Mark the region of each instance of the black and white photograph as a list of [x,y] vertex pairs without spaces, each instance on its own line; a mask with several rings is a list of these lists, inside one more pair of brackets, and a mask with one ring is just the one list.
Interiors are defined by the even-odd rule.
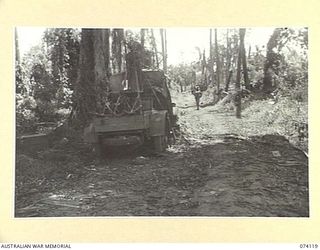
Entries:
[[105,27],[58,27],[18,26],[14,28],[15,103],[15,125],[14,218],[37,217],[234,217],[310,217],[308,146],[308,27]]

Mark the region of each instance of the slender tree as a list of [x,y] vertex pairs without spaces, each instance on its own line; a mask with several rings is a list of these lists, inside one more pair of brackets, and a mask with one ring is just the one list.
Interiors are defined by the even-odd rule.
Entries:
[[145,33],[146,29],[140,29],[140,35],[141,41],[140,41],[142,48],[144,48],[145,42]]
[[229,29],[227,29],[226,40],[227,40],[226,55],[226,74],[225,72],[226,78],[225,90],[227,93],[229,89],[229,85],[231,80],[232,75],[231,64],[231,47],[229,35]]
[[243,42],[244,44],[245,29],[240,29],[239,31],[240,41],[238,55],[237,67],[236,86],[236,94],[235,98],[236,110],[236,116],[237,118],[241,118],[241,69],[242,53],[242,49],[244,45]]
[[159,68],[159,64],[158,53],[157,46],[154,34],[154,30],[152,28],[151,31],[151,43],[153,48],[154,54],[154,66],[157,68]]
[[206,57],[205,48],[203,51],[201,64],[202,66],[202,83],[206,85],[207,85],[207,64]]
[[20,62],[20,57],[19,44],[19,40],[18,35],[17,28],[15,28],[15,71],[16,89],[16,93],[19,94],[23,94],[27,89],[23,81],[23,77],[22,70]]
[[166,49],[167,51],[166,47],[167,43],[166,38],[166,33],[165,29],[160,29],[161,42],[162,48],[163,65],[163,69],[164,73],[167,73],[167,54]]
[[213,49],[212,34],[212,29],[210,29],[209,41],[210,55],[210,61],[209,65],[210,69],[210,74],[211,84],[213,87],[214,83],[214,72],[213,67],[214,63],[213,56]]
[[124,34],[124,30],[122,29],[113,29],[111,33],[112,37],[112,44],[111,48],[112,54],[112,72],[117,73],[121,72],[123,69],[123,52]]
[[232,60],[231,61],[231,68],[236,68],[237,66],[237,61],[239,49],[239,30],[234,29],[233,31],[233,35],[231,37],[231,41],[230,45],[231,55]]
[[230,83],[233,73],[234,72],[230,69],[228,73],[227,72],[228,76],[226,81],[225,90],[227,93],[229,91],[229,87]]
[[272,91],[272,77],[273,71],[274,73],[279,62],[279,57],[275,49],[278,45],[278,43],[280,39],[281,29],[276,28],[278,29],[275,29],[269,40],[267,44],[267,49],[266,58],[264,66],[263,90],[266,94]]
[[19,41],[17,29],[15,26],[15,60],[17,65],[21,64],[20,63],[20,56],[19,45]]
[[226,81],[227,83],[228,75],[229,71],[231,62],[230,53],[230,44],[229,33],[229,29],[227,29],[226,38]]
[[218,100],[220,100],[220,78],[221,72],[220,65],[221,67],[220,62],[219,51],[218,47],[217,34],[217,29],[215,29],[215,47],[216,63],[217,67],[216,70],[216,75],[217,85],[216,89],[217,89]]
[[243,71],[245,87],[248,91],[250,88],[249,79],[248,75],[247,62],[246,53],[244,44],[244,40],[246,29],[241,29],[242,31],[242,35],[241,33],[240,39],[242,39],[242,41],[240,41],[241,46],[240,48],[242,60]]
[[165,56],[166,68],[165,72],[167,72],[167,66],[168,68],[167,63],[168,56],[167,49],[167,34],[166,29],[164,29],[164,33],[165,47]]

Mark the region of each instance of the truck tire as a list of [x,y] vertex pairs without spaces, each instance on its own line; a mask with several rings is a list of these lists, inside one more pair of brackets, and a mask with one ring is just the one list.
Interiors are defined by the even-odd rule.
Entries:
[[97,158],[99,158],[103,156],[103,145],[100,143],[94,143],[93,148],[94,153]]
[[97,158],[103,158],[105,156],[106,152],[105,152],[106,150],[104,145],[103,144],[101,136],[100,138],[99,136],[97,142],[93,144],[93,149],[94,153]]
[[167,136],[163,135],[161,136],[154,136],[153,139],[154,148],[155,152],[161,152],[165,151],[165,150],[167,147]]

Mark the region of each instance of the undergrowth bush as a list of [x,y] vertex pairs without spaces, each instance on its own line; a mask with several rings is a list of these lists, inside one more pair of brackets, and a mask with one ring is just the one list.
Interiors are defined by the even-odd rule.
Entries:
[[[260,100],[252,101],[250,105],[243,112],[243,117],[249,121],[259,121],[256,125],[261,131],[261,133],[270,134],[278,134],[284,136],[290,140],[295,144],[299,144],[298,139],[299,134],[298,133],[297,127],[303,124],[308,124],[308,107],[307,102],[299,102],[290,98],[283,98],[277,102],[270,100]],[[304,149],[306,149],[307,145],[304,145]]]

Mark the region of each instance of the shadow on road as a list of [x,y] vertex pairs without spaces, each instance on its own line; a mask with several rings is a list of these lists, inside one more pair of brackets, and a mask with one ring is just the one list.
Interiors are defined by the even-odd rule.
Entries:
[[212,137],[202,141],[189,139],[191,143],[187,145],[183,143],[175,145],[162,154],[155,155],[149,154],[129,153],[125,156],[96,160],[82,164],[78,162],[76,166],[61,162],[53,167],[60,168],[59,174],[51,171],[41,176],[34,176],[34,180],[24,183],[24,188],[16,190],[15,217],[106,216],[254,216],[264,217],[268,216],[305,217],[309,215],[308,200],[308,160],[304,154],[290,145],[287,140],[279,136],[268,136],[243,138],[230,134]]

